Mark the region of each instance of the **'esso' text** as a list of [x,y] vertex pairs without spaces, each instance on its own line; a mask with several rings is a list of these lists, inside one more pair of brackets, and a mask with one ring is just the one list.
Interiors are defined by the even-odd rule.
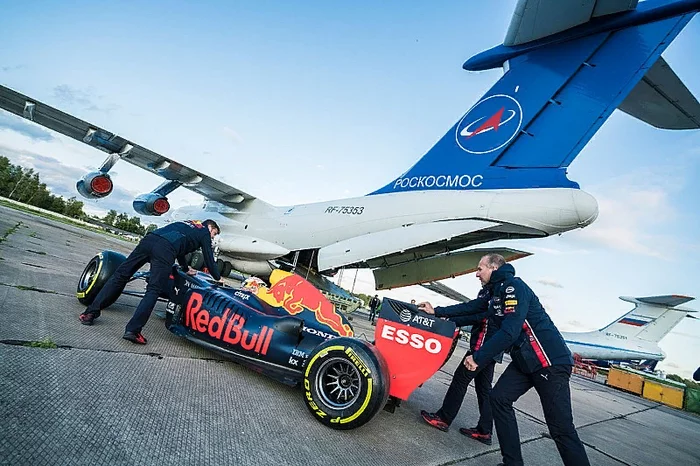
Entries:
[[411,333],[404,329],[397,329],[390,325],[385,324],[381,332],[381,338],[395,341],[395,342],[403,345],[408,344],[412,347],[418,349],[424,348],[426,351],[432,354],[439,354],[442,348],[441,342],[434,338],[425,339],[422,335],[415,333]]

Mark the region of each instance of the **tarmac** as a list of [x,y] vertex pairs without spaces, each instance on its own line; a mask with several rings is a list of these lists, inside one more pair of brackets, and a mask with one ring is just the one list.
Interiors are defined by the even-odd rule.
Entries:
[[[436,411],[467,346],[462,341],[447,365],[415,392],[392,414],[382,410],[370,423],[353,431],[336,431],[320,425],[307,411],[299,388],[285,386],[177,337],[166,330],[163,319],[154,314],[142,333],[150,340],[147,346],[136,346],[120,338],[139,298],[123,296],[90,327],[78,324],[77,315],[84,310],[75,297],[77,279],[91,256],[106,248],[128,254],[135,244],[1,206],[0,208],[0,276],[0,465],[174,464],[291,465],[496,465],[501,459],[496,436],[491,447],[461,436],[458,427],[475,425],[478,417],[476,398],[471,387],[455,422],[446,434],[424,424],[419,415],[421,409]],[[700,418],[580,377],[573,376],[571,386],[575,424],[593,465],[700,465]],[[554,443],[549,437],[539,400],[533,389],[515,403],[526,465],[562,465]],[[356,312],[352,321],[357,337],[372,339],[374,330],[363,313]],[[23,345],[47,339],[59,346],[53,350]],[[497,365],[496,376],[500,376],[506,365]],[[155,310],[162,314],[162,302]]]

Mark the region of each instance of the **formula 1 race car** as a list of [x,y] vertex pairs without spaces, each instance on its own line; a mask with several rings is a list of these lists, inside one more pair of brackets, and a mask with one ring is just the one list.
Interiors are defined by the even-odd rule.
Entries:
[[[414,305],[386,298],[382,301],[373,343],[355,338],[352,326],[319,291],[301,276],[280,270],[272,271],[269,288],[253,280],[239,288],[220,286],[207,274],[188,275],[174,265],[169,289],[161,296],[166,303],[166,326],[173,333],[287,384],[302,384],[305,404],[317,420],[333,429],[353,429],[370,421],[382,408],[392,411],[420,385],[432,376],[449,359],[457,344],[459,333],[454,323],[423,313]],[[106,250],[92,258],[81,275],[76,295],[82,304],[89,304],[124,258],[121,254]],[[131,280],[148,279],[148,272],[138,272]]]

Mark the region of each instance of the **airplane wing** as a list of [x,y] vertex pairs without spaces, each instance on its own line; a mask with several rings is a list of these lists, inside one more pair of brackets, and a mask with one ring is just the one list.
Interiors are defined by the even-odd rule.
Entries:
[[638,4],[638,0],[581,0],[573,1],[551,0],[519,0],[517,4],[504,40],[503,45],[508,46],[515,46],[558,33],[587,22],[594,18],[611,14],[634,10]]
[[79,119],[4,86],[0,85],[0,108],[37,123],[50,129],[96,148],[170,181],[176,181],[186,188],[209,199],[233,208],[238,208],[255,200],[257,204],[268,206],[251,195],[208,176],[167,157],[161,155],[97,126]]

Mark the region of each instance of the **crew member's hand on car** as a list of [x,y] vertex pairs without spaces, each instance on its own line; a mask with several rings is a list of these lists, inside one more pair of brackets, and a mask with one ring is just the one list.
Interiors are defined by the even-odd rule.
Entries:
[[192,276],[196,275],[197,274],[197,270],[193,268],[190,267],[187,271],[186,274]]
[[433,315],[435,313],[432,305],[428,302],[422,302],[417,305],[419,309],[420,310],[428,314]]

